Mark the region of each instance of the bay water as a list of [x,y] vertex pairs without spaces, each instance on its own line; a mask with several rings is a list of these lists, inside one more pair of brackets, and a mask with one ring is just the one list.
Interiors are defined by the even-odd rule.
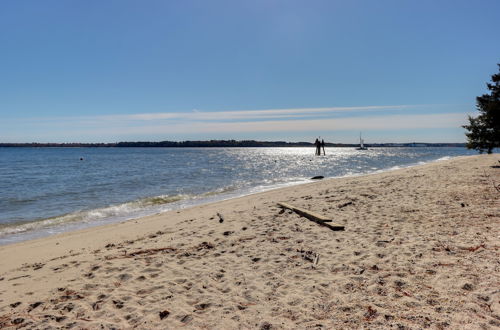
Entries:
[[411,166],[475,153],[464,148],[428,147],[394,148],[374,148],[364,151],[347,148],[326,148],[326,156],[314,156],[314,148],[0,148],[0,245],[51,235],[57,233],[110,223],[245,195],[291,185],[310,182],[312,177],[321,175],[327,178],[359,175]]

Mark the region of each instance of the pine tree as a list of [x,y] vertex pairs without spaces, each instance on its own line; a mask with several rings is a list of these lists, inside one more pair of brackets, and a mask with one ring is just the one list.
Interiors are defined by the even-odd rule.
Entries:
[[470,132],[465,133],[468,139],[467,144],[468,149],[475,149],[482,153],[485,151],[490,154],[494,148],[500,147],[500,64],[498,64],[499,68],[499,73],[492,75],[491,79],[492,83],[486,83],[491,94],[484,94],[476,98],[476,107],[480,114],[474,118],[469,115],[469,125],[462,126]]

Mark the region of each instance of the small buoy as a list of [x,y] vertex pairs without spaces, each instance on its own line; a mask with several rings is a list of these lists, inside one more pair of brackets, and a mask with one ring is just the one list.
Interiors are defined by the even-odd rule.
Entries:
[[81,157],[80,160],[83,161],[84,159],[85,158]]

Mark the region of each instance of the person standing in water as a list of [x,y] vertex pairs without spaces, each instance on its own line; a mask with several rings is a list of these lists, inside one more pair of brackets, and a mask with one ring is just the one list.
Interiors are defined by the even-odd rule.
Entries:
[[321,147],[323,151],[323,155],[326,155],[325,148],[325,143],[323,138],[321,141]]
[[318,156],[321,154],[321,150],[320,148],[321,144],[318,138],[317,137],[314,143],[314,144],[316,148],[315,155]]

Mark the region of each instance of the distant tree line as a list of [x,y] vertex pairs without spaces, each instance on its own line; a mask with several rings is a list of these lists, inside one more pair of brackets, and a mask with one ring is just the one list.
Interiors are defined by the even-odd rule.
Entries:
[[178,142],[172,141],[150,142],[120,142],[116,144],[116,147],[174,147],[178,148],[187,147],[298,147],[311,146],[313,143],[305,142],[296,142],[274,141],[266,141],[244,140],[239,141],[235,140],[209,140],[207,141],[182,141]]
[[[310,147],[314,147],[314,144],[310,142],[292,142],[278,141],[232,140],[209,140],[207,141],[170,141],[150,142],[146,141],[140,142],[95,143],[0,143],[0,147],[33,147],[37,148],[56,147],[61,148],[92,147],[107,148],[114,147],[118,148],[137,147],[146,148],[159,147],[177,148],[196,147],[201,147],[205,148],[210,147]],[[365,144],[369,147],[465,147],[465,143],[418,143],[404,143],[400,144],[394,143],[383,143]],[[324,143],[328,147],[357,147],[358,144]]]

